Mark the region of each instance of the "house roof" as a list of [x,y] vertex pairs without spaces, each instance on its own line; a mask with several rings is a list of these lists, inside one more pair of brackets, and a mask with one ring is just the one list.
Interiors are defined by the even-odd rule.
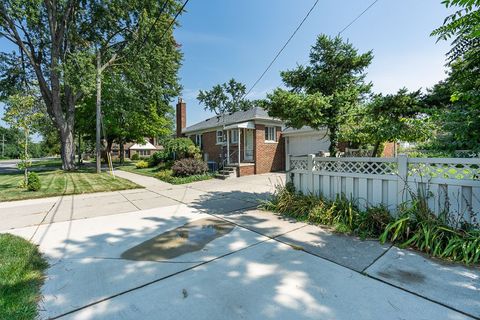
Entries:
[[252,120],[264,120],[273,121],[281,123],[281,121],[272,117],[268,115],[267,111],[260,107],[254,107],[246,111],[240,111],[233,113],[228,113],[212,117],[183,129],[182,132],[186,133],[205,130],[211,128],[230,125],[235,123],[244,122]]
[[314,129],[309,126],[304,126],[299,129],[295,129],[290,127],[284,129],[282,134],[286,136],[293,135],[307,134],[314,133],[320,133],[324,134],[326,130],[325,128],[320,129],[318,130]]
[[135,143],[137,144],[132,145],[129,149],[132,150],[156,150],[157,148],[147,140],[146,139],[144,144]]

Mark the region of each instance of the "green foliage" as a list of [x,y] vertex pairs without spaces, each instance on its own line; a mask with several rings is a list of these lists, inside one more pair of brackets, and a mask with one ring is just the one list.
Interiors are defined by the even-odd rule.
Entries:
[[40,190],[41,186],[41,182],[39,177],[37,173],[33,172],[31,172],[28,174],[28,178],[27,189],[30,191],[36,191]]
[[362,238],[373,237],[378,238],[382,242],[390,241],[399,244],[403,247],[412,247],[436,257],[458,261],[468,264],[477,264],[480,260],[480,231],[477,226],[470,225],[462,221],[453,222],[444,214],[437,217],[428,209],[426,198],[422,193],[412,194],[413,201],[401,204],[396,220],[391,216],[387,208],[382,206],[370,207],[365,211],[358,210],[354,202],[340,196],[332,201],[311,194],[306,195],[296,191],[290,183],[283,187],[279,185],[271,199],[262,202],[260,206],[264,209],[280,213],[300,220],[322,225],[333,226],[337,232],[355,234]]
[[149,166],[149,162],[144,160],[139,160],[141,161],[138,161],[135,165],[137,169],[139,169],[148,168]]
[[261,102],[262,106],[269,111],[270,115],[284,120],[289,127],[298,128],[309,126],[315,129],[327,127],[330,141],[330,151],[333,156],[337,150],[339,128],[344,122],[347,114],[362,101],[364,97],[370,90],[371,84],[364,83],[365,70],[370,64],[373,58],[372,51],[361,54],[349,43],[344,41],[339,37],[331,38],[325,35],[320,35],[310,52],[310,64],[306,66],[299,66],[293,70],[281,72],[282,80],[289,90],[277,89],[271,94],[267,95],[267,99]]
[[342,140],[348,141],[362,145],[373,145],[374,149],[371,156],[378,156],[379,147],[382,143],[399,141],[414,142],[425,141],[431,134],[433,129],[427,118],[423,113],[420,91],[410,93],[404,88],[399,90],[397,94],[389,94],[384,96],[380,94],[374,96],[371,102],[367,103],[352,110],[348,115],[346,123],[342,126],[341,133]]
[[196,157],[196,155],[200,154],[200,150],[194,143],[191,139],[187,138],[176,138],[174,139],[166,140],[164,143],[164,151],[168,154],[170,159],[182,159],[188,157]]
[[446,18],[443,25],[432,32],[431,36],[436,36],[440,40],[448,40],[453,38],[452,44],[452,48],[448,54],[447,54],[451,63],[452,62],[458,59],[464,59],[468,56],[472,57],[476,55],[478,60],[478,55],[480,52],[480,43],[478,40],[480,37],[480,0],[444,0],[443,3],[448,7],[454,7],[459,9]]
[[24,177],[23,186],[27,187],[28,181],[28,168],[31,164],[28,146],[30,138],[30,134],[33,129],[34,123],[43,117],[39,110],[39,103],[35,96],[31,94],[16,94],[8,97],[6,110],[4,116],[4,121],[11,125],[13,128],[17,128],[23,131],[24,137],[20,144],[24,151],[20,155],[21,162],[18,164],[19,168],[24,170]]
[[172,167],[173,175],[179,177],[183,177],[195,175],[200,175],[204,174],[208,171],[208,167],[207,163],[201,160],[190,158],[186,158],[179,160],[175,161]]
[[249,109],[253,106],[251,101],[245,99],[244,97],[246,93],[246,86],[232,78],[226,83],[215,85],[211,90],[207,91],[200,90],[197,99],[199,103],[204,105],[204,109],[219,114],[241,111],[245,111]]
[[333,226],[337,232],[355,234],[363,238],[372,237],[378,237],[383,231],[383,227],[387,225],[392,219],[387,209],[381,206],[369,208],[366,212],[359,210],[354,201],[351,201],[342,195],[333,200],[328,200],[318,196],[311,194],[306,195],[296,191],[290,182],[284,187],[278,185],[275,192],[271,199],[262,202],[260,206],[264,209],[281,213],[287,216],[293,217],[299,220],[322,225]]
[[169,155],[167,151],[162,150],[154,153],[149,159],[151,166],[155,166],[159,164],[168,160],[169,160]]
[[39,251],[37,246],[20,237],[8,234],[0,234],[0,319],[36,319],[38,315],[37,308],[37,303],[41,297],[40,290],[44,277],[44,271],[48,266],[48,264]]
[[140,157],[138,153],[134,153],[131,157],[132,162],[133,161],[136,161],[140,159]]
[[[95,82],[97,71],[104,76],[105,119],[109,139],[131,140],[130,134],[138,138],[145,131],[165,132],[171,129],[171,108],[168,103],[180,90],[177,75],[181,60],[180,48],[174,38],[171,23],[183,3],[179,0],[156,1],[152,0],[136,1],[125,0],[111,1],[35,1],[14,0],[1,2],[0,11],[0,31],[22,54],[6,52],[0,56],[0,97],[27,87],[39,87],[46,111],[60,134],[64,169],[73,169],[74,136],[74,125],[86,135],[92,135],[91,118],[83,116],[93,114],[86,110],[93,105]],[[99,69],[96,65],[96,52],[101,57]]]
[[470,150],[480,150],[480,77],[478,77],[478,71],[480,68],[480,58],[475,61],[465,61],[459,60],[451,64],[450,70],[447,79],[437,84],[429,90],[423,102],[429,107],[427,111],[431,118],[437,129],[437,133],[435,137],[426,147],[448,151],[469,149]]
[[157,178],[168,183],[175,184],[184,184],[199,181],[208,180],[214,178],[213,174],[207,173],[196,175],[192,175],[184,177],[180,177],[176,176],[173,175],[173,171],[170,169],[159,171],[156,175]]

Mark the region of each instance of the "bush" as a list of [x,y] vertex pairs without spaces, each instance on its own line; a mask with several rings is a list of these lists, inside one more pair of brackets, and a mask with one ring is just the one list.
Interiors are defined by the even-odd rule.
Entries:
[[163,150],[155,152],[149,159],[149,162],[151,167],[156,166],[161,163],[166,161],[169,160],[169,154],[165,151]]
[[279,213],[312,223],[333,226],[337,232],[357,234],[362,238],[371,237],[379,238],[382,243],[389,241],[397,243],[402,247],[412,247],[436,257],[458,261],[468,264],[477,264],[480,260],[480,231],[477,224],[468,223],[464,221],[454,221],[445,214],[438,216],[434,215],[427,206],[425,196],[421,194],[412,194],[412,201],[402,204],[398,209],[398,216],[395,220],[390,214],[386,207],[382,206],[371,207],[364,211],[359,210],[354,203],[343,196],[338,197],[332,201],[313,195],[305,195],[297,191],[288,183],[286,187],[278,186],[272,198],[261,203],[261,208]]
[[168,183],[175,184],[182,184],[189,183],[197,181],[201,181],[211,179],[213,178],[213,174],[208,173],[196,175],[193,175],[185,177],[178,177],[173,175],[173,171],[171,169],[167,169],[159,172],[156,176],[159,179]]
[[172,167],[173,175],[179,177],[184,177],[188,176],[205,174],[208,170],[208,165],[204,161],[196,159],[188,158],[175,161]]
[[141,160],[139,161],[138,161],[135,165],[137,169],[149,168],[147,167],[149,167],[149,163],[147,161]]
[[194,143],[191,139],[187,138],[176,138],[166,141],[164,144],[164,151],[169,157],[173,158],[174,154],[176,159],[191,158],[198,158],[198,155],[200,155],[200,150]]
[[133,154],[130,158],[131,160],[136,161],[140,159],[140,157],[138,153]]
[[31,172],[28,174],[28,178],[27,189],[30,191],[38,191],[41,187],[41,182],[39,177],[37,173],[33,172]]

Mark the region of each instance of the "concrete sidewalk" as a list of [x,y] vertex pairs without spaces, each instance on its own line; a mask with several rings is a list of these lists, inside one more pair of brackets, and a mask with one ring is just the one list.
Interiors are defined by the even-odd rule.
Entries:
[[[209,180],[182,186],[172,186],[157,180],[122,172],[121,176],[146,185],[147,189],[38,200],[28,202],[0,204],[2,217],[9,217],[11,224],[20,225],[32,219],[34,209],[48,210],[47,217],[41,225],[12,229],[8,231],[34,241],[50,262],[46,282],[42,289],[41,318],[82,319],[159,319],[220,319],[480,319],[480,270],[436,261],[411,251],[332,233],[327,229],[298,222],[255,209],[257,199],[268,196],[283,177],[277,174],[248,177],[223,181]],[[134,259],[126,258],[125,253],[188,223],[203,219],[220,219],[231,224],[231,231],[208,241],[204,247],[170,259],[150,258]],[[178,231],[179,239],[202,239],[217,230],[214,224],[190,232]],[[16,214],[13,218],[3,209],[7,209]],[[56,212],[48,211],[53,201]]]

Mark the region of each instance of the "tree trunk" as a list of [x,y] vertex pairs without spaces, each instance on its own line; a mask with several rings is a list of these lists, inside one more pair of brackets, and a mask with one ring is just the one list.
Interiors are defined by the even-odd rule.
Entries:
[[337,133],[337,127],[335,126],[331,126],[333,127],[328,127],[330,143],[329,150],[331,158],[332,157],[336,156],[336,154],[338,150],[338,143],[337,138],[338,140]]
[[60,130],[61,146],[62,169],[67,171],[71,171],[76,169],[75,164],[75,143],[73,127],[66,125],[64,129]]
[[124,164],[125,155],[124,144],[123,139],[120,139],[119,142],[120,161],[120,164]]
[[378,150],[380,146],[380,143],[382,142],[378,141],[377,141],[374,146],[374,148],[372,152],[372,157],[377,157]]

